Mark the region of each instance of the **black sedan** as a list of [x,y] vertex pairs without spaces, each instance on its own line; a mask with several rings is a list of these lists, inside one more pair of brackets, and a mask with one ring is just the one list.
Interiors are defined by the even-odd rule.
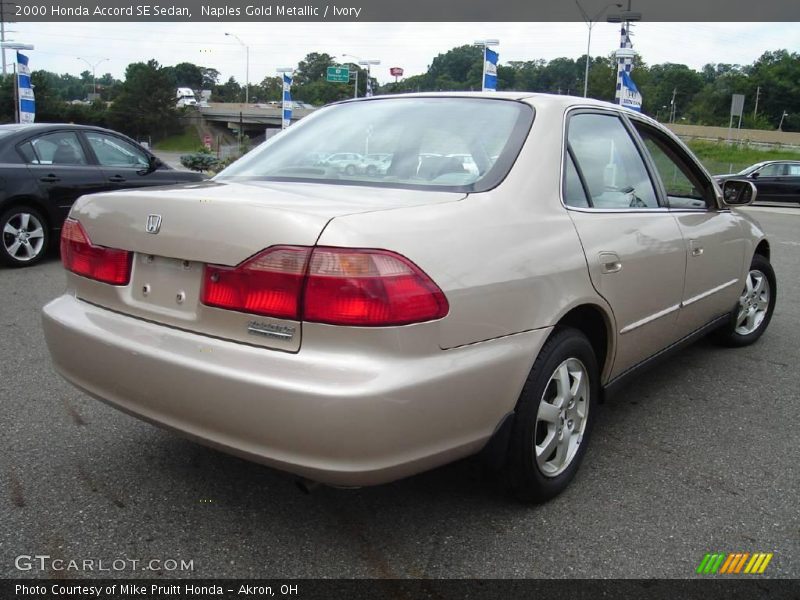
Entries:
[[28,266],[36,263],[44,256],[53,236],[60,229],[74,201],[82,195],[102,191],[200,181],[206,177],[198,173],[174,170],[131,139],[118,133],[97,127],[61,124],[0,125],[0,231],[2,235],[0,246],[0,263],[14,267]]
[[780,160],[778,161],[767,161],[756,163],[736,174],[718,175],[714,177],[720,184],[727,179],[747,177],[757,188],[757,201],[800,203],[800,161]]

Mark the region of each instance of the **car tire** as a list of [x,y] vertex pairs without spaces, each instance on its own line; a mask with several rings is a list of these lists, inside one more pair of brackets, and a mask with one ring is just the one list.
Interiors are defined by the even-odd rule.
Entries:
[[759,339],[766,329],[772,317],[777,296],[777,287],[774,271],[768,259],[761,255],[757,254],[753,256],[750,268],[746,277],[744,289],[724,325],[714,332],[713,339],[719,344],[731,347],[740,347],[750,345]]
[[374,177],[377,173],[377,168],[373,165],[368,165],[366,169],[366,174],[371,177]]
[[585,452],[594,421],[599,393],[599,371],[595,354],[591,344],[585,335],[577,329],[564,328],[555,330],[543,347],[535,361],[518,400],[510,437],[507,459],[503,469],[504,481],[513,495],[524,502],[544,502],[561,493],[575,476]]
[[353,165],[347,165],[345,169],[345,173],[348,175],[352,175],[356,173],[356,167]]
[[31,266],[42,260],[46,253],[50,242],[50,230],[47,222],[38,211],[28,206],[20,205],[7,210],[0,215],[0,263],[10,267],[24,267]]

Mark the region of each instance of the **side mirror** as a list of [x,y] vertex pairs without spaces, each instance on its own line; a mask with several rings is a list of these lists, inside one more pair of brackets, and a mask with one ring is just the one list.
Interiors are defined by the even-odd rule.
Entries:
[[754,185],[750,181],[739,179],[731,179],[725,181],[722,186],[724,204],[727,206],[746,206],[752,204],[755,200],[757,195],[757,191]]
[[751,173],[749,177],[753,179],[757,179],[760,175],[761,174],[757,171]]
[[163,166],[163,162],[157,157],[153,155],[148,155],[148,167],[137,172],[140,175],[147,175],[153,172],[162,166]]

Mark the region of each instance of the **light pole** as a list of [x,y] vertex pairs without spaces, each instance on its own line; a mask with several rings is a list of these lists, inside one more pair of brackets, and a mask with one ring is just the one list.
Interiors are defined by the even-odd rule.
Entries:
[[225,32],[224,36],[229,36],[235,39],[245,48],[246,52],[246,79],[245,100],[245,104],[249,104],[249,46],[242,41],[238,36],[232,33]]
[[481,47],[483,52],[482,78],[481,81],[481,91],[483,91],[486,77],[486,51],[489,46],[499,45],[499,39],[483,39],[481,40],[475,40],[473,45]]
[[605,5],[597,14],[590,18],[578,0],[574,0],[577,6],[588,26],[588,35],[584,82],[584,89],[583,96],[587,98],[588,88],[588,79],[590,64],[590,51],[592,31],[593,26],[597,23],[597,19],[611,6],[616,6],[617,8],[621,8],[623,4],[611,2]]
[[[355,75],[355,83],[354,98],[358,98],[358,75],[359,71],[357,63],[344,63],[347,64],[352,64],[356,66]],[[344,53],[346,54],[341,55],[342,58],[347,57],[353,58],[359,61],[363,59],[354,55]]]
[[365,91],[365,97],[370,97],[374,94],[372,93],[371,72],[371,65],[380,65],[380,60],[374,59],[368,59],[359,61],[358,65],[366,66],[367,70],[367,79]]
[[780,131],[782,131],[782,123],[784,122],[784,118],[789,114],[788,112],[784,110],[782,114],[778,129]]
[[97,93],[96,84],[96,80],[95,71],[97,66],[106,61],[111,60],[108,58],[104,58],[97,62],[93,64],[88,60],[82,57],[76,57],[77,59],[85,62],[90,67],[92,72],[93,86],[93,94],[96,98]]

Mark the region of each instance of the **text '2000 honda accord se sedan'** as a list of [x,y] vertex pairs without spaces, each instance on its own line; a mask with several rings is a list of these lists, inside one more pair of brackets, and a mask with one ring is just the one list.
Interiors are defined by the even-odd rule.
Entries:
[[[560,492],[574,476],[586,449],[601,396],[670,348],[709,332],[728,346],[757,341],[769,323],[777,295],[769,244],[757,223],[729,207],[751,203],[756,191],[748,181],[730,180],[720,189],[679,140],[650,119],[610,104],[560,96],[502,93],[413,95],[348,101],[322,109],[265,143],[207,183],[155,191],[137,190],[92,195],[76,202],[62,232],[62,259],[67,271],[67,292],[43,308],[46,338],[56,369],[74,385],[122,410],[202,442],[315,481],[342,486],[371,485],[398,479],[484,450],[513,491],[522,500],[543,501]],[[387,155],[388,168],[372,173],[347,173],[307,159],[344,152]],[[478,168],[464,169],[465,154]]]

